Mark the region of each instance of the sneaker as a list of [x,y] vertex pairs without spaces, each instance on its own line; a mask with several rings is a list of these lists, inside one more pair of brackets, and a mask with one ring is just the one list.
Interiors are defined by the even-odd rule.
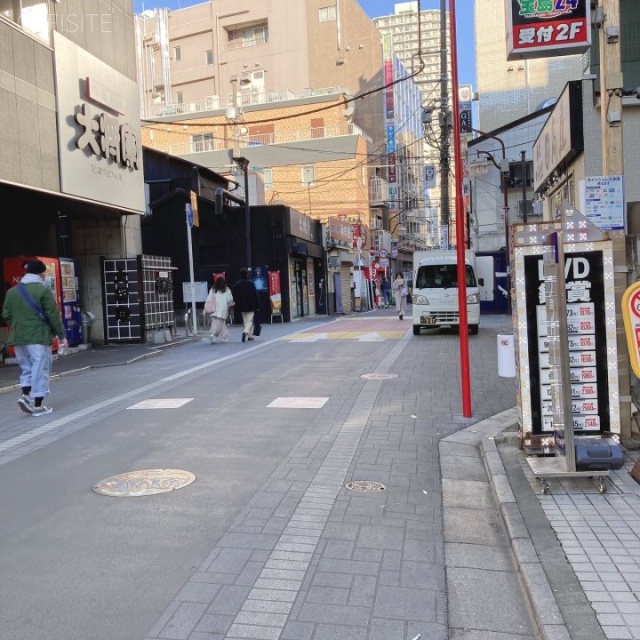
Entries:
[[247,336],[248,337],[246,332],[243,332],[242,335],[242,341],[243,343],[247,340]]
[[39,406],[41,407],[33,407],[32,411],[31,412],[33,416],[37,416],[49,414],[53,412],[53,409],[44,405]]
[[399,315],[399,319],[402,320],[403,320],[403,315],[402,311]]
[[31,414],[32,412],[32,402],[31,398],[27,395],[23,395],[17,401],[19,405],[20,409],[26,413]]
[[250,336],[249,335],[248,340],[252,341],[253,339],[254,341],[254,337]]
[[223,343],[227,343],[228,341],[228,337],[223,337],[222,340]]

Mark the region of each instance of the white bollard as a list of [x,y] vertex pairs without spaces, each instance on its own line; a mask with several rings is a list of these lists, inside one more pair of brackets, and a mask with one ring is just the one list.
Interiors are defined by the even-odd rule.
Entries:
[[498,375],[501,377],[516,377],[515,355],[514,336],[510,334],[497,334],[498,358]]

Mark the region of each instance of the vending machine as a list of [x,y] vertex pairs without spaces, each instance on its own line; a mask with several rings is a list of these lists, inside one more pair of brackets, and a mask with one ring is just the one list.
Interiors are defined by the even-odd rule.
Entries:
[[45,285],[49,287],[61,312],[66,337],[70,346],[74,346],[82,343],[82,323],[76,263],[73,259],[36,256],[20,256],[22,257],[4,258],[3,263],[3,269],[5,290],[17,284],[25,274],[24,264],[28,261],[35,260],[41,260],[47,267],[44,280]]

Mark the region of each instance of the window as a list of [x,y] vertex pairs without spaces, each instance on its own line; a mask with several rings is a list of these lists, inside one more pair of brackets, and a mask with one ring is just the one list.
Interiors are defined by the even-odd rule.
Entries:
[[[0,15],[20,26],[23,30],[36,36],[45,42],[50,43],[50,31],[49,22],[55,20],[55,16],[50,16],[46,0],[0,0]],[[68,17],[63,24],[60,16],[57,26],[58,31],[63,32],[71,28]],[[80,29],[76,22],[75,27],[76,31]]]
[[204,133],[202,134],[198,134],[191,136],[193,152],[211,151],[215,149],[214,142],[214,137],[213,133]]
[[264,185],[266,189],[273,190],[273,176],[272,169],[264,169],[263,177],[264,179]]
[[336,21],[336,6],[334,5],[326,7],[319,9],[319,21],[321,22]]
[[213,54],[213,50],[208,50],[205,52],[206,64],[207,65],[213,65],[214,61]]
[[177,91],[176,94],[176,103],[179,104],[183,104],[183,92],[181,91]]
[[311,165],[302,167],[302,181],[303,185],[308,186],[315,182],[315,166]]
[[249,28],[239,29],[229,32],[229,48],[237,48],[253,46],[266,43],[268,40],[268,24],[264,24]]
[[177,46],[173,48],[173,58],[176,62],[181,60],[181,46]]

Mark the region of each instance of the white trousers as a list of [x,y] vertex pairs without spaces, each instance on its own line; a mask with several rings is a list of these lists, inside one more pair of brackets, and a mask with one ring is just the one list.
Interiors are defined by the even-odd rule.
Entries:
[[249,337],[253,337],[253,324],[254,312],[252,311],[246,312],[241,312],[243,320],[244,326],[244,331]]
[[35,398],[43,398],[49,394],[49,381],[52,358],[51,345],[31,344],[33,345],[15,345],[14,349],[17,362],[20,368],[20,373],[19,382],[21,387],[31,387],[31,395]]

